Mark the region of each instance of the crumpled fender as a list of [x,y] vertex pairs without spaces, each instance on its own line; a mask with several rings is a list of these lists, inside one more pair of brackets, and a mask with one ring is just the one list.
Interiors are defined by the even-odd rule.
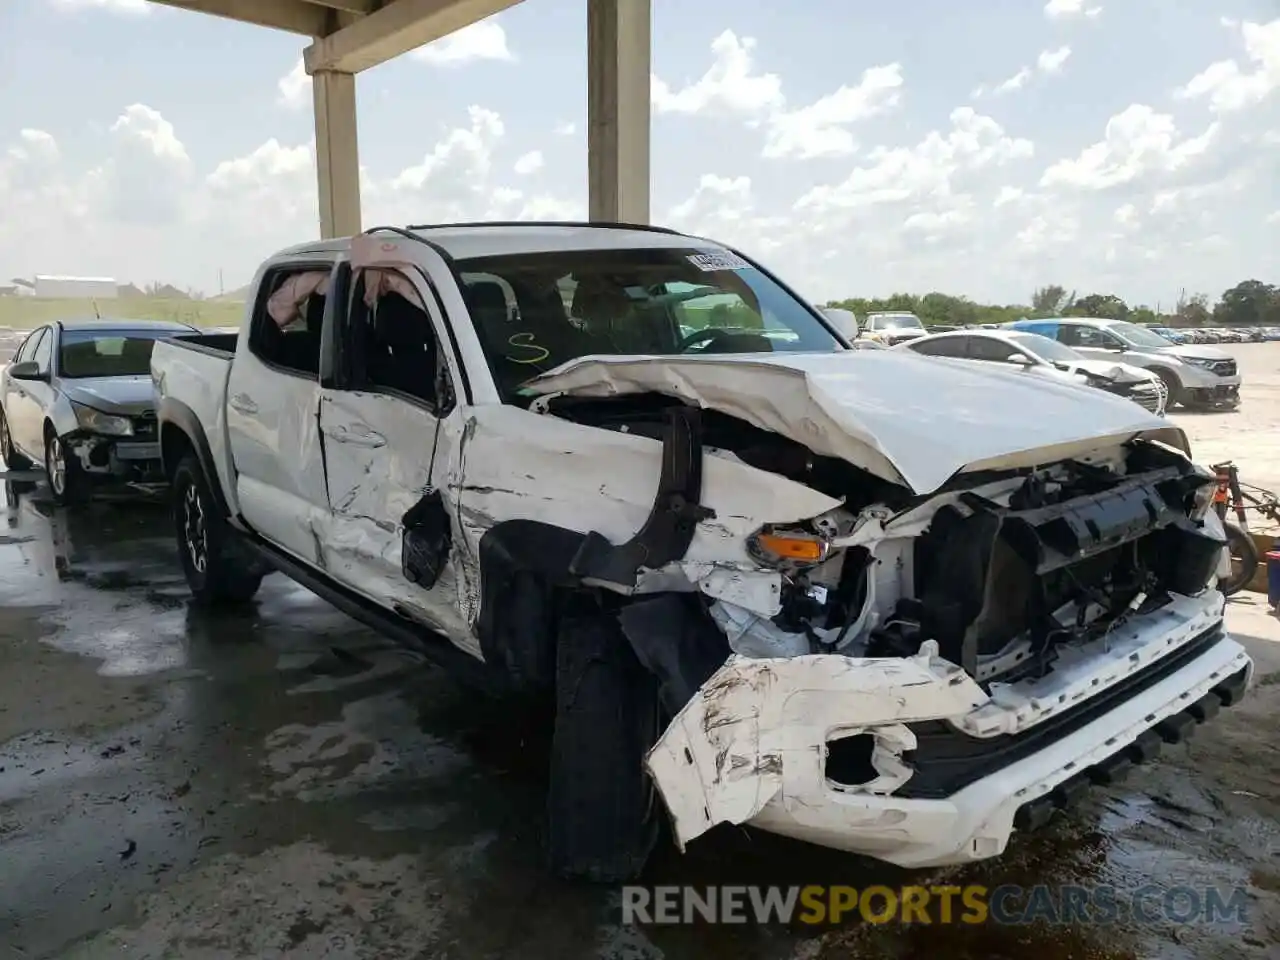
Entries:
[[647,756],[646,765],[668,808],[679,848],[723,821],[738,824],[751,820],[776,798],[783,804],[802,804],[807,793],[823,782],[826,744],[834,732],[846,737],[874,727],[896,727],[892,734],[905,750],[914,748],[914,737],[901,723],[961,716],[990,699],[961,667],[937,657],[937,645],[930,640],[914,658],[858,658],[827,654],[761,659],[731,656],[677,715]]

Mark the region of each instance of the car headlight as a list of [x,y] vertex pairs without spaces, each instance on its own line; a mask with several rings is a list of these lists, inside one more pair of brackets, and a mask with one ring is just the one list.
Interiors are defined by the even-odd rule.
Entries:
[[133,436],[133,425],[129,418],[122,416],[108,414],[87,406],[72,402],[71,405],[80,428],[98,434],[114,436]]
[[1208,359],[1198,358],[1180,358],[1186,363],[1205,369],[1209,369],[1216,361]]

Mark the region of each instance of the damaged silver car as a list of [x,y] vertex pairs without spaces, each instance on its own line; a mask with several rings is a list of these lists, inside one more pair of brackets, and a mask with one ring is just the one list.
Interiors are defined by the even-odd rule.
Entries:
[[664,229],[601,224],[525,223],[390,228],[288,249],[261,265],[240,333],[161,343],[152,358],[165,471],[172,479],[178,545],[192,593],[200,603],[246,602],[267,572],[279,570],[388,636],[498,692],[539,692],[556,702],[547,832],[551,865],[560,874],[613,881],[639,872],[666,822],[681,848],[719,824],[744,824],[909,866],[958,863],[1001,854],[1015,832],[1033,829],[1092,784],[1111,782],[1241,698],[1253,668],[1243,648],[1225,633],[1219,579],[1229,568],[1210,475],[1190,462],[1184,433],[1125,398],[1048,379],[1022,378],[891,350],[852,350],[820,311],[739,250]]
[[34,330],[18,349],[11,364],[0,373],[0,452],[11,469],[25,469],[37,463],[45,468],[50,492],[57,503],[66,504],[85,498],[98,480],[145,481],[160,479],[160,454],[149,370],[151,353],[157,339],[200,332],[190,325],[165,321],[96,320],[56,322]]

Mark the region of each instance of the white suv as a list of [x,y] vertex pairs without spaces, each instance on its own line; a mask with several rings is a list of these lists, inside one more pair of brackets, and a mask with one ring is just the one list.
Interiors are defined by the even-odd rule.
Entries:
[[1038,320],[1023,320],[1007,325],[1011,329],[1036,333],[1055,339],[1088,357],[1117,360],[1145,368],[1158,375],[1169,388],[1169,409],[1179,403],[1188,408],[1208,409],[1218,407],[1234,408],[1239,405],[1241,380],[1235,359],[1223,350],[1201,344],[1174,344],[1148,328],[1124,321],[1087,318],[1055,318]]

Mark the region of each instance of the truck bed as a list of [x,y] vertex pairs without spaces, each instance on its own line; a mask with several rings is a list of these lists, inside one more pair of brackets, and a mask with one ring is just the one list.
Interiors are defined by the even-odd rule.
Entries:
[[186,335],[157,341],[151,357],[151,372],[162,429],[165,420],[187,415],[203,427],[219,482],[227,483],[226,469],[227,455],[225,408],[226,390],[237,339],[237,334],[214,333]]
[[171,338],[174,344],[214,356],[229,359],[234,354],[238,335],[234,332],[229,333],[183,334]]

